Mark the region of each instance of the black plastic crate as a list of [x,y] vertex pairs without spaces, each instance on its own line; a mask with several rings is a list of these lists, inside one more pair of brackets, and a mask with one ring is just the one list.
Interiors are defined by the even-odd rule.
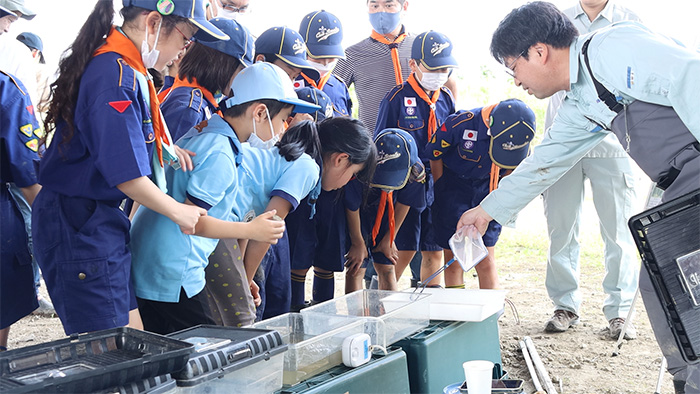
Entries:
[[667,316],[669,324],[683,357],[689,363],[700,363],[700,189],[655,207],[633,217],[629,221],[629,226],[641,255],[643,264],[650,276],[651,281]]
[[177,373],[173,374],[178,386],[188,387],[219,378],[234,371],[255,363],[269,359],[273,356],[286,351],[288,346],[284,343],[281,336],[277,331],[260,329],[201,325],[173,333],[167,336],[184,341],[191,341],[194,345],[194,352],[187,363],[186,367]]
[[164,375],[181,370],[186,364],[190,354],[195,348],[189,343],[147,332],[124,327],[120,327],[81,335],[74,335],[69,338],[0,353],[0,392],[17,393],[39,392],[44,393],[77,393],[96,392],[114,387],[122,386],[149,378]]
[[161,376],[153,377],[136,382],[133,382],[126,385],[102,391],[96,394],[162,394],[170,392],[172,390],[176,389],[176,382],[169,374]]

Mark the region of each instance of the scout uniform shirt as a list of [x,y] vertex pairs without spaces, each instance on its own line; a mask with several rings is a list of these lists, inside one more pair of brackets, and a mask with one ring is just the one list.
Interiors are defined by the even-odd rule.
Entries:
[[[333,116],[352,116],[352,102],[346,85],[338,76],[331,74],[320,89],[330,97],[333,107]],[[319,81],[313,81],[314,83],[309,82],[306,76],[302,73],[294,82],[294,86],[295,90],[304,87],[309,86],[318,88]]]
[[218,107],[213,95],[207,90],[196,83],[176,78],[173,85],[160,106],[163,116],[172,136],[174,142],[180,138],[193,127],[204,120],[209,118],[218,111]]

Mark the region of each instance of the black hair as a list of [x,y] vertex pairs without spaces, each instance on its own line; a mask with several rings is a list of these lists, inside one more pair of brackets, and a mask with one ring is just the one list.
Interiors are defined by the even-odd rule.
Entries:
[[284,108],[294,107],[290,104],[284,103],[280,101],[272,99],[263,99],[261,100],[256,100],[237,105],[230,107],[226,107],[225,100],[220,102],[220,107],[223,112],[224,116],[233,117],[238,117],[244,114],[250,106],[260,103],[265,104],[268,110],[270,118],[273,118],[279,114]]
[[491,54],[498,62],[503,63],[504,58],[521,56],[528,60],[528,49],[537,43],[544,43],[558,49],[569,47],[580,33],[568,17],[563,14],[557,7],[548,2],[536,1],[524,5],[511,11],[500,23],[493,35],[490,48]]
[[178,77],[183,80],[187,79],[191,82],[194,77],[199,84],[213,94],[218,91],[226,93],[230,87],[229,84],[233,75],[241,63],[239,59],[202,44],[195,42],[188,49],[181,61],[179,67]]
[[376,147],[370,136],[369,132],[361,121],[347,117],[332,117],[324,120],[318,123],[318,133],[322,151],[322,156],[324,159],[335,153],[344,153],[348,154],[350,164],[365,164],[360,172],[356,174],[357,178],[364,183],[368,183],[371,179],[376,166]]
[[[46,144],[46,139],[55,129],[56,123],[65,122],[67,127],[62,138],[61,144],[66,144],[72,139],[74,131],[74,113],[79,91],[80,80],[88,63],[92,60],[94,52],[105,43],[106,38],[111,29],[114,16],[114,7],[112,1],[97,1],[95,7],[80,30],[75,40],[63,54],[59,63],[59,77],[50,85],[50,101],[44,125],[46,134],[41,141],[42,146]],[[126,25],[132,24],[139,15],[151,11],[138,7],[130,6],[123,8],[120,12]],[[179,16],[169,15],[162,17],[161,31],[168,36],[177,24],[183,21],[189,23],[187,19]]]
[[151,68],[147,69],[147,70],[151,77],[154,84],[155,90],[158,91],[161,89],[164,84],[164,79],[163,74],[159,71],[155,69]]
[[297,159],[304,153],[310,156],[322,167],[322,150],[318,134],[316,122],[303,121],[288,128],[280,140],[276,145],[279,149],[279,153],[288,161],[293,161]]

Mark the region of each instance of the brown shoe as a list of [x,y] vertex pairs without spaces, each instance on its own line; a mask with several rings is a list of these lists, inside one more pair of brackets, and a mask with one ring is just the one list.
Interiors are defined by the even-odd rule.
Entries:
[[545,332],[563,332],[567,330],[571,327],[579,323],[579,316],[575,313],[566,310],[556,309],[553,315],[550,319],[546,324],[545,328]]
[[[625,322],[625,318],[614,318],[609,321],[609,334],[612,339],[617,340],[619,337]],[[625,332],[624,339],[628,340],[632,340],[637,338],[636,330],[632,324],[633,323],[629,323]]]

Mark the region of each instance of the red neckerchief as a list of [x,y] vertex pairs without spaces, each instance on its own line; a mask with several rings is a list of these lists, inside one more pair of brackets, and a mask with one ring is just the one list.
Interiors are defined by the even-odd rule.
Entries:
[[122,57],[126,64],[148,78],[149,95],[153,128],[155,133],[156,151],[160,165],[163,166],[162,149],[162,144],[170,145],[170,142],[164,130],[162,115],[159,109],[159,102],[154,85],[143,63],[141,55],[139,51],[130,39],[118,31],[113,25],[104,44],[94,52],[93,57],[106,53],[111,52],[117,53]]
[[[203,97],[214,107],[218,108],[216,101],[212,93],[205,88],[198,84],[196,78],[192,77],[191,81],[188,79],[183,80],[178,77],[176,77],[172,86],[170,90],[171,91],[178,87],[187,87],[199,89],[202,93]],[[218,114],[223,117],[223,115],[220,110],[216,109]]]
[[424,89],[420,85],[417,80],[414,73],[409,76],[407,81],[420,98],[430,105],[430,113],[428,123],[428,141],[430,141],[437,130],[437,121],[435,111],[435,104],[438,100],[440,96],[440,88],[433,93],[432,98],[428,96]]
[[403,83],[402,73],[398,50],[398,44],[402,42],[407,36],[405,32],[398,35],[393,41],[389,41],[385,36],[379,33],[374,30],[373,29],[370,38],[371,38],[381,43],[385,44],[389,46],[391,51],[392,61],[394,69],[396,81],[396,85],[399,85]]

